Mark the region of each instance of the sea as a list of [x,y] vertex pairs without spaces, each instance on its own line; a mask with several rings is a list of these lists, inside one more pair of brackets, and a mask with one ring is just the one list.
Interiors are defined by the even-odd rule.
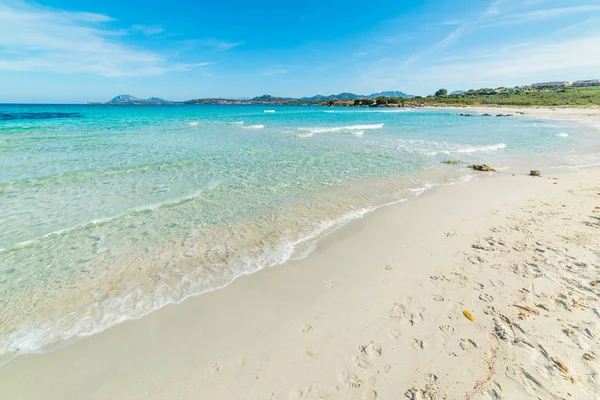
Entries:
[[19,354],[42,352],[80,337],[91,335],[126,320],[139,318],[168,304],[224,287],[240,276],[307,256],[324,236],[380,207],[412,200],[434,187],[493,177],[467,169],[468,164],[487,163],[503,174],[523,174],[537,168],[548,174],[600,165],[599,127],[581,122],[516,116],[508,117],[460,116],[461,111],[445,109],[377,109],[270,106],[189,105],[0,105],[0,363],[6,363]]

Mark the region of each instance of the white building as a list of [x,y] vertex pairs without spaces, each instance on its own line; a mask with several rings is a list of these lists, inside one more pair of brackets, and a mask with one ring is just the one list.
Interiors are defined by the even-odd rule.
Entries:
[[540,89],[544,88],[555,88],[566,87],[570,86],[570,83],[565,81],[556,81],[554,82],[535,83],[531,85],[533,86],[531,87]]
[[582,80],[574,82],[573,82],[572,86],[577,87],[583,87],[596,86],[600,86],[600,79],[596,79],[592,80]]

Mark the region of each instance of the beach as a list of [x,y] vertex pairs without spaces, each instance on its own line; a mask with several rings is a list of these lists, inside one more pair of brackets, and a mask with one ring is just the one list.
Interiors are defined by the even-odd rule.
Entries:
[[42,355],[23,355],[0,369],[0,397],[14,399],[198,399],[355,399],[556,398],[598,399],[598,300],[600,175],[596,169],[583,172],[533,178],[522,172],[487,177],[465,184],[440,187],[412,201],[380,209],[324,238],[310,256],[237,279],[225,288],[190,299],[181,304],[167,306],[139,320],[125,322],[93,336],[80,339]]
[[[69,107],[58,111],[78,111],[82,119],[41,121],[35,130],[20,123],[5,126],[25,138],[3,137],[16,153],[32,147],[28,134],[43,146],[58,133],[66,146],[82,146],[81,161],[94,160],[95,170],[71,161],[61,173],[16,158],[4,168],[5,236],[0,256],[2,300],[0,342],[4,358],[0,370],[0,398],[21,399],[395,399],[599,398],[597,350],[600,191],[594,110],[501,109],[515,118],[462,118],[458,109],[399,112],[279,108],[272,114],[257,108],[204,108],[172,108],[159,115],[143,107],[116,109]],[[470,162],[489,162],[499,173],[479,173],[466,168]],[[119,144],[109,162],[95,151],[111,152]],[[476,113],[493,113],[496,109],[468,109]],[[529,169],[541,169],[541,177],[529,176]],[[65,155],[60,147],[47,157]],[[463,163],[446,165],[443,161],[458,159]]]
[[576,120],[581,120],[595,122],[600,121],[600,108],[598,107],[579,108],[569,107],[513,107],[499,106],[493,107],[463,107],[449,108],[450,109],[460,110],[458,109],[474,111],[482,113],[496,114],[500,111],[504,113],[542,118]]

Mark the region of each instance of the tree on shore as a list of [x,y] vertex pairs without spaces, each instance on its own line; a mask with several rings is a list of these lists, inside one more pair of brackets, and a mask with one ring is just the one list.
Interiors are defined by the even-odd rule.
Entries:
[[447,89],[441,88],[443,89],[439,89],[435,94],[435,97],[446,96],[448,93]]

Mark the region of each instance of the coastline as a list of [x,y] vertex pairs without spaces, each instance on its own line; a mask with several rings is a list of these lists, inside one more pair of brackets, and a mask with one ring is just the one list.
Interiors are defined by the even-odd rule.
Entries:
[[[585,378],[586,373],[597,370],[597,363],[585,359],[572,348],[586,346],[591,356],[598,339],[584,335],[593,325],[594,298],[585,293],[589,308],[567,311],[549,297],[572,294],[554,292],[568,283],[555,270],[560,255],[597,269],[597,255],[588,249],[596,245],[593,208],[599,205],[598,170],[560,175],[558,181],[520,176],[498,176],[458,185],[439,187],[411,201],[379,209],[325,237],[308,257],[237,279],[226,287],[156,311],[139,320],[127,321],[91,337],[84,338],[42,355],[23,355],[0,368],[0,397],[24,399],[88,399],[249,398],[285,399],[292,398],[397,398],[422,395],[477,398],[499,390],[511,398],[566,396],[566,392],[583,399],[599,387]],[[543,297],[546,308],[519,321],[520,309],[513,306],[515,302],[535,307],[533,297]],[[569,375],[578,385],[566,380],[555,362],[524,343],[534,343],[569,367]],[[561,251],[557,229],[565,226],[571,237]],[[502,330],[513,333],[512,342],[496,336]],[[597,290],[588,286],[571,288],[573,293]],[[568,322],[572,336],[561,333],[561,325]],[[476,318],[472,323],[461,314],[465,308]],[[534,377],[541,386],[531,385],[523,371]],[[481,242],[482,249],[470,247]]]
[[424,107],[427,108],[461,110],[466,109],[482,113],[494,113],[499,111],[511,113],[525,116],[541,118],[560,119],[579,120],[583,121],[600,122],[600,107],[584,108],[559,106],[555,107],[521,107],[499,106],[494,106],[484,107],[476,106],[456,107],[442,106],[440,107]]

